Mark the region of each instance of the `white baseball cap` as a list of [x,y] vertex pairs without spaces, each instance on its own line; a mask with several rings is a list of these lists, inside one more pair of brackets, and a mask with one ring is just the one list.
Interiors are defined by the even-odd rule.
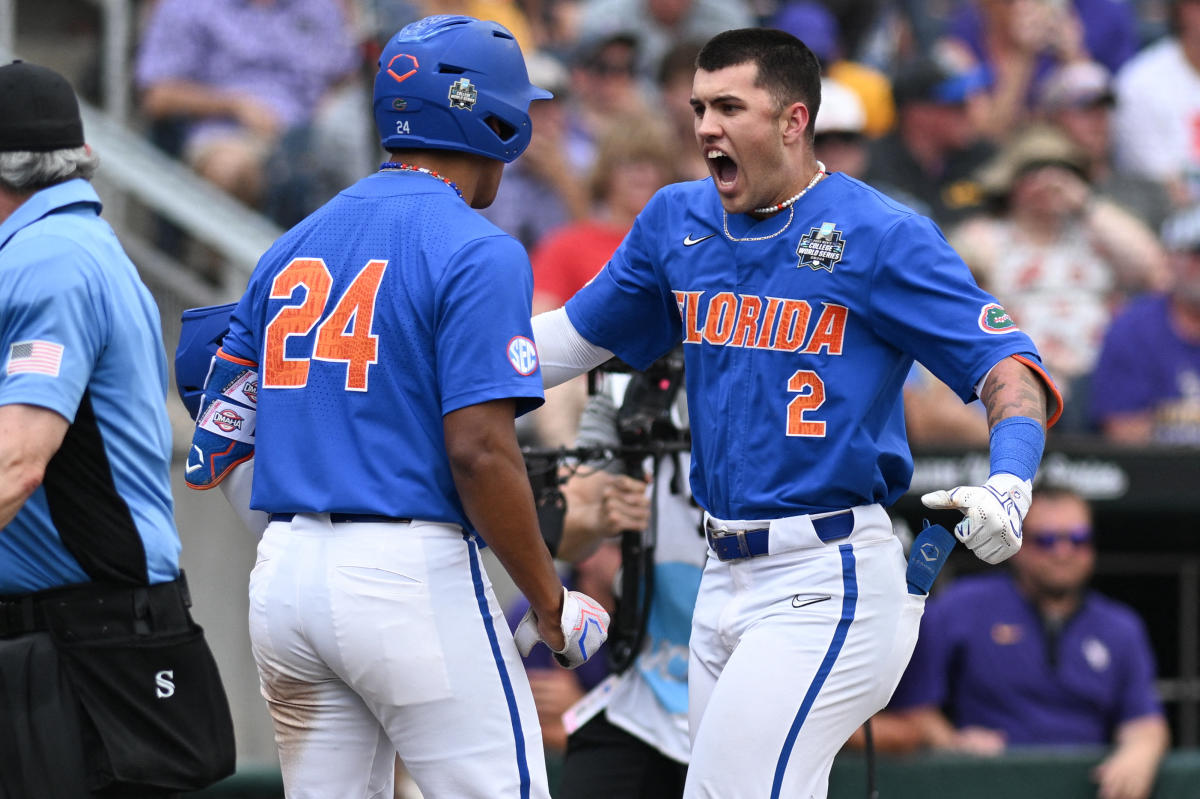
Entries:
[[821,102],[814,125],[814,132],[818,134],[832,132],[863,133],[865,126],[866,116],[863,104],[855,92],[836,80],[823,78],[821,90]]

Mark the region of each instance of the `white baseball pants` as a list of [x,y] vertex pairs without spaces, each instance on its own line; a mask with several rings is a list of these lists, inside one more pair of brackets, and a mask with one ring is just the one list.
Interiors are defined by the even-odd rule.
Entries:
[[273,521],[264,533],[250,580],[250,635],[263,693],[272,717],[288,799],[390,799],[397,751],[426,799],[549,799],[538,717],[518,653],[479,556],[477,544],[454,525],[416,521],[410,524],[347,522],[331,523],[325,514],[298,514],[290,521]]
[[770,555],[724,562],[709,554],[693,619],[689,663],[689,721],[693,745],[684,799],[826,799],[832,761],[849,736],[869,717],[885,706],[900,678],[915,645],[925,598],[907,594],[903,550],[881,506],[854,508],[855,524],[850,537],[822,544],[813,535],[811,522],[791,532],[795,548],[777,552],[777,539],[787,539],[787,525],[772,523]]

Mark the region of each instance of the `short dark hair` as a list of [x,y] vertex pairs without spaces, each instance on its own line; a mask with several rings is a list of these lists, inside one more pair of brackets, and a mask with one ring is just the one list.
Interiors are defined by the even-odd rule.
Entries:
[[1032,499],[1048,501],[1076,501],[1086,508],[1090,516],[1091,512],[1091,507],[1087,498],[1076,488],[1060,480],[1050,478],[1043,481],[1039,481],[1034,488]]
[[818,58],[801,40],[784,31],[767,28],[746,28],[726,31],[715,36],[704,45],[696,59],[696,68],[708,71],[715,71],[746,63],[754,63],[758,69],[754,86],[768,90],[780,110],[795,102],[802,102],[809,108],[810,118],[807,134],[811,143],[813,135],[813,124],[819,109],[821,97],[821,73]]

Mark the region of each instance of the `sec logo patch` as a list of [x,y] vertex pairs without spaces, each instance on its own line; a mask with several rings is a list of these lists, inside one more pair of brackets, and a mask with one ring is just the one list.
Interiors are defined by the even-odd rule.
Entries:
[[532,374],[538,367],[538,358],[535,344],[529,338],[522,336],[515,336],[509,343],[507,349],[507,357],[513,367],[519,374],[527,376]]

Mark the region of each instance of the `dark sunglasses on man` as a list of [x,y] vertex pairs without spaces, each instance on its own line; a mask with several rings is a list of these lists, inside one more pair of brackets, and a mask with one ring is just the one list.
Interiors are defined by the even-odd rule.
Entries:
[[1079,549],[1090,545],[1092,541],[1092,530],[1090,526],[1082,525],[1077,527],[1068,529],[1052,529],[1040,530],[1035,533],[1027,530],[1025,536],[1028,543],[1043,551],[1050,551],[1054,549],[1062,542],[1068,543],[1074,549]]

